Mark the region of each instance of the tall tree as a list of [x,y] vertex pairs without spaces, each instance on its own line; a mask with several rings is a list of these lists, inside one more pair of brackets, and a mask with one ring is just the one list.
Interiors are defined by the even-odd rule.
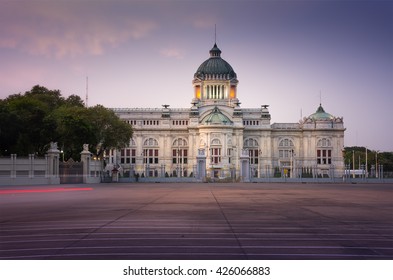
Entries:
[[133,132],[131,126],[118,118],[112,110],[107,109],[100,105],[89,108],[89,114],[95,130],[95,142],[91,143],[96,154],[96,156],[101,156],[106,149],[111,148],[122,148],[128,145]]
[[104,150],[108,148],[120,148],[127,145],[132,135],[132,128],[116,116],[114,112],[99,105],[85,109],[82,99],[78,96],[72,95],[65,99],[58,90],[50,90],[44,87],[37,85],[24,94],[13,94],[4,100],[0,100],[0,155],[7,155],[14,153],[23,156],[32,153],[39,155],[45,154],[51,141],[58,142],[60,148],[64,150],[66,158],[71,157],[78,161],[83,144],[90,144],[91,149],[97,156],[101,156]]
[[54,111],[52,116],[56,123],[56,141],[63,152],[66,159],[71,158],[75,160],[79,159],[82,146],[86,143],[92,143],[94,141],[94,128],[89,116],[88,111],[85,107],[64,105]]
[[53,108],[52,106],[39,98],[35,96],[25,95],[15,96],[6,101],[7,106],[10,114],[15,116],[14,123],[13,125],[17,128],[17,133],[14,137],[13,141],[8,148],[9,153],[16,153],[22,155],[26,155],[32,153],[40,155],[43,155],[47,149],[47,144],[54,137],[53,133],[54,123],[51,119],[47,117]]
[[79,158],[79,154],[83,144],[89,144],[90,150],[98,157],[102,156],[105,149],[112,148],[121,148],[126,146],[129,142],[132,135],[132,127],[117,117],[112,110],[107,109],[100,105],[88,108],[75,106],[64,105],[56,110],[52,115],[56,121],[56,132],[58,136],[57,141],[65,154],[66,158],[72,157],[74,160]]

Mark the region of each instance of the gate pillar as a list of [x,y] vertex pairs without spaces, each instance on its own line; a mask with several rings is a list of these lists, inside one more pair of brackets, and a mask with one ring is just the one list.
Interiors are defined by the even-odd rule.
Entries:
[[59,151],[57,146],[57,142],[51,142],[50,144],[50,148],[47,152],[47,157],[46,155],[47,163],[47,176],[49,179],[49,183],[52,184],[60,184],[59,169],[59,157],[60,151]]
[[83,165],[83,183],[88,183],[88,177],[90,177],[90,166],[91,154],[88,149],[88,144],[84,144],[83,146],[83,150],[81,153],[81,161]]
[[206,160],[205,149],[198,149],[197,162],[197,167],[196,165],[197,171],[196,169],[197,175],[196,173],[196,178],[200,180],[204,180],[206,176]]
[[241,150],[240,161],[240,177],[242,182],[250,182],[250,164],[249,153],[247,149],[243,149],[245,150]]

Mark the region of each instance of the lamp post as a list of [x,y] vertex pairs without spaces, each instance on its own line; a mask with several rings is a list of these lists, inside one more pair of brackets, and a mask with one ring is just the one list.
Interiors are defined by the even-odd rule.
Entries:
[[354,150],[352,150],[353,154],[353,160],[352,158],[353,162],[352,164],[353,174],[353,178],[355,178],[355,163]]
[[293,174],[292,165],[292,158],[293,150],[289,151],[291,152],[290,163],[290,171],[291,169],[290,173],[291,171],[290,178],[292,178],[292,172]]
[[379,166],[379,179],[381,179],[382,181],[383,177],[383,166],[381,163]]
[[376,166],[375,164],[376,168],[376,178],[380,177],[379,176],[378,160],[378,155],[379,151],[376,151]]
[[295,166],[294,156],[297,154],[295,154],[293,149],[289,152],[291,152],[290,159],[290,178],[295,178],[293,177]]
[[185,149],[181,150],[181,177],[184,177],[184,150]]
[[368,159],[367,154],[367,147],[366,150],[366,169],[365,174],[364,174],[367,179],[368,177],[368,173],[367,160]]
[[[142,151],[141,155],[143,159],[143,164],[142,168],[145,169],[141,171],[145,173],[146,173],[147,163],[147,155],[146,157],[147,152],[146,149],[143,149],[143,153]],[[143,176],[143,173],[142,174]]]
[[183,154],[183,150],[181,149],[179,143],[176,148],[176,177],[182,177],[183,175],[183,168],[184,170],[183,163],[184,159]]
[[258,152],[258,178],[261,178],[261,172],[260,157],[262,153],[261,149],[259,149]]

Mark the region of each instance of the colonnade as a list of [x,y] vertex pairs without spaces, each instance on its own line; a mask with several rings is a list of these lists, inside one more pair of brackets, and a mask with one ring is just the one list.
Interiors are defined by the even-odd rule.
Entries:
[[228,95],[226,91],[226,87],[223,85],[206,85],[206,98],[209,99],[221,99],[228,98]]

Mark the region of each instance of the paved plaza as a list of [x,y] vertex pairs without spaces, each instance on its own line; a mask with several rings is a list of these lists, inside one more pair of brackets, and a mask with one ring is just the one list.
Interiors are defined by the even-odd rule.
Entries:
[[393,186],[389,184],[262,184],[251,183],[243,184],[206,183],[194,184],[135,183],[131,184],[112,184],[0,187],[0,259],[220,259],[366,259],[370,260],[393,259]]

